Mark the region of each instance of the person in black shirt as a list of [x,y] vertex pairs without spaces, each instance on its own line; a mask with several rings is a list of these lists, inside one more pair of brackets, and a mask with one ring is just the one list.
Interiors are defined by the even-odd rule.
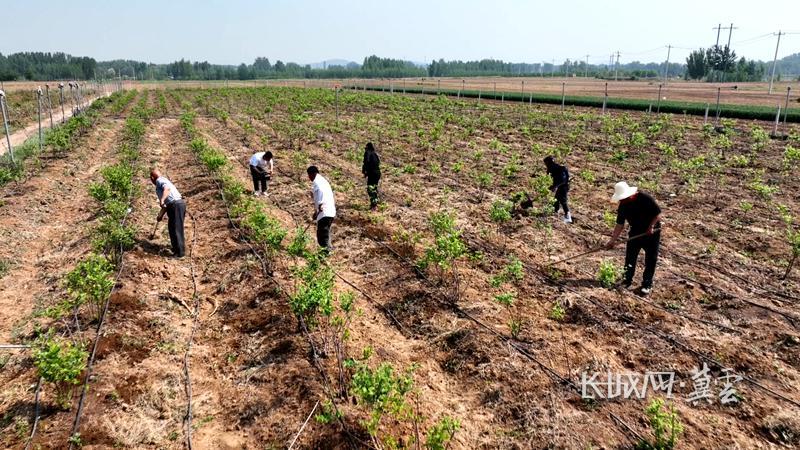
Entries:
[[380,160],[372,143],[371,142],[366,144],[363,160],[362,169],[362,173],[367,179],[367,191],[370,201],[370,206],[371,210],[376,210],[378,203],[378,185],[381,177],[380,164]]
[[555,195],[554,209],[556,214],[558,213],[560,208],[563,208],[565,214],[564,221],[566,224],[572,223],[571,213],[568,206],[569,176],[569,172],[565,165],[557,164],[552,156],[548,156],[544,159],[544,163],[547,169],[547,173],[552,177],[552,183],[549,188]]
[[638,188],[629,186],[626,182],[620,182],[615,185],[615,191],[612,197],[612,202],[619,202],[616,223],[611,239],[606,246],[607,250],[613,248],[616,244],[627,220],[629,227],[629,237],[641,236],[627,242],[623,284],[627,289],[632,284],[639,253],[643,248],[645,252],[645,266],[640,293],[647,295],[652,291],[653,281],[658,255],[660,243],[660,231],[661,209],[651,196],[642,192],[638,192]]

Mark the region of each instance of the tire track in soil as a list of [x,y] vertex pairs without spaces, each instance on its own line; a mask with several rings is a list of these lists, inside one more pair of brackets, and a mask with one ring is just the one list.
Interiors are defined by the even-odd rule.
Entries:
[[[526,389],[518,394],[528,403],[540,401],[529,392],[547,392],[553,389],[551,379],[539,371],[531,369],[530,363],[495,339],[488,339],[475,329],[472,323],[437,305],[439,294],[434,293],[401,262],[364,236],[365,231],[386,238],[392,235],[383,227],[371,224],[356,213],[357,205],[366,203],[366,196],[355,201],[348,195],[337,193],[337,220],[334,224],[333,245],[335,249],[332,259],[335,268],[341,275],[396,314],[405,327],[401,330],[380,310],[368,302],[362,305],[370,320],[359,324],[363,329],[354,329],[355,340],[383,350],[381,357],[401,364],[415,362],[421,365],[417,378],[424,399],[435,405],[434,410],[459,417],[464,425],[456,436],[457,442],[468,447],[478,445],[496,445],[497,428],[512,427],[515,420],[533,420],[533,417],[503,417],[495,410],[497,398],[508,384],[515,384],[506,373],[520,374]],[[311,208],[308,191],[295,180],[283,180],[280,172],[271,185],[270,204],[276,201],[281,209],[271,208],[284,225],[293,228],[295,217],[303,219]],[[213,119],[198,119],[199,128],[205,131],[212,145],[224,150],[234,162],[241,180],[250,185],[249,173],[241,163],[250,156],[240,145],[241,140]],[[275,166],[286,174],[292,171],[285,166]],[[552,424],[535,427],[549,428]]]
[[[111,304],[106,332],[101,343],[91,392],[95,394],[87,399],[82,438],[85,444],[182,448],[184,444],[183,420],[186,409],[183,369],[183,356],[193,320],[180,300],[192,307],[191,263],[195,268],[201,312],[190,355],[194,418],[193,445],[195,449],[256,448],[268,443],[281,448],[291,439],[322,390],[306,354],[303,336],[295,333],[294,320],[285,304],[261,274],[260,266],[249,255],[249,249],[235,239],[215,183],[206,175],[190,150],[178,120],[161,118],[151,123],[141,151],[143,164],[154,164],[177,185],[187,202],[186,234],[188,254],[196,230],[193,258],[171,259],[166,224],[161,224],[156,240],[149,239],[158,209],[151,184],[144,173],[140,179],[141,196],[137,198],[130,222],[137,228],[137,247],[125,255],[126,270]],[[217,313],[209,318],[215,302],[218,306]]]

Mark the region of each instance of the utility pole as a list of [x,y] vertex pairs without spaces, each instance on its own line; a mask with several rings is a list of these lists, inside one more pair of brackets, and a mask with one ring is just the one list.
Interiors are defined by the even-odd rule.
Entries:
[[588,59],[590,55],[586,54],[588,55],[585,55],[586,66],[585,67],[585,78],[588,78],[588,74],[589,64]]
[[620,53],[618,50],[616,53],[615,73],[615,81],[618,81],[618,77],[619,61]]
[[664,78],[664,82],[665,86],[667,84],[669,69],[670,51],[671,53],[671,45],[668,45],[668,52],[666,61]]
[[780,41],[781,35],[786,33],[782,33],[780,30],[777,34],[778,37],[776,47],[771,74],[768,94],[772,94],[773,85],[776,69],[777,57]]
[[715,47],[718,47],[719,43],[720,33],[722,28],[721,23],[717,25],[719,26],[711,29],[713,30],[713,29],[717,30],[717,37]]

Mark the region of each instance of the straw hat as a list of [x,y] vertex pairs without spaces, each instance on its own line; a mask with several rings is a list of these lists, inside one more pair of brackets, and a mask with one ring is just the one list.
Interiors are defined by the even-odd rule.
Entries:
[[638,189],[639,188],[630,186],[626,182],[622,181],[617,183],[614,187],[614,193],[611,199],[612,202],[618,202],[621,200],[628,198],[637,193]]

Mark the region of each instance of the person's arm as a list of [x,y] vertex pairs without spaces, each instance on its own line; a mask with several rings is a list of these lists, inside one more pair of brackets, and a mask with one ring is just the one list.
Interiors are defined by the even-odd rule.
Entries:
[[159,222],[163,220],[163,216],[164,216],[167,210],[166,207],[161,207],[157,217],[157,221]]
[[160,200],[160,205],[164,210],[166,206],[166,201],[169,196],[170,192],[169,186],[165,186],[161,197],[159,200]]
[[625,218],[622,210],[622,206],[620,205],[617,212],[616,225],[612,232],[611,238],[605,246],[606,249],[611,249],[615,247],[622,232],[624,228]]
[[653,235],[656,230],[655,231],[655,226],[661,219],[661,214],[659,213],[654,217],[649,226],[647,231],[648,235]]
[[623,225],[617,224],[613,230],[611,237],[607,244],[605,246],[606,249],[611,249],[615,247],[618,242],[619,237],[622,232],[624,228],[624,223]]
[[269,162],[269,175],[271,176],[273,173],[274,168],[274,164],[272,159],[270,159]]

